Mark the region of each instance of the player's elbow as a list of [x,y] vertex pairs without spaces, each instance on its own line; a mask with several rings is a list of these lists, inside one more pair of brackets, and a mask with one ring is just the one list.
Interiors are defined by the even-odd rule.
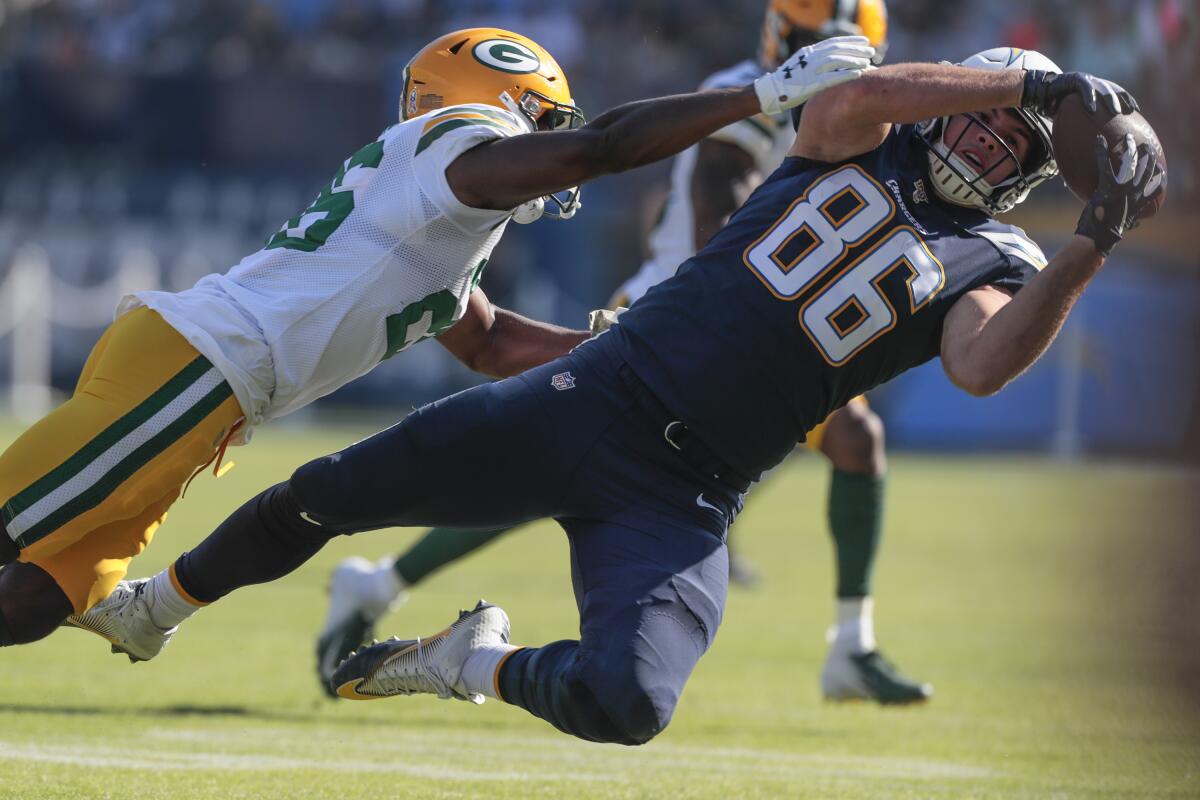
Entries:
[[975,397],[984,397],[994,395],[1007,384],[1010,376],[1002,375],[986,358],[982,358],[967,347],[944,345],[941,355],[943,369],[950,381],[958,388]]
[[503,355],[503,349],[495,347],[489,336],[485,337],[476,347],[455,353],[459,361],[473,371],[489,378],[496,379],[506,377],[512,372],[505,367]]
[[954,370],[946,369],[948,376],[953,384],[967,393],[975,397],[988,397],[996,394],[1009,382],[1001,376],[990,374],[986,369],[972,368],[967,367]]

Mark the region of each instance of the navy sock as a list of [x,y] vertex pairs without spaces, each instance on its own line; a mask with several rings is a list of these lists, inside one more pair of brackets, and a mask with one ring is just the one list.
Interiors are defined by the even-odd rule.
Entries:
[[302,510],[292,497],[288,482],[269,488],[242,506],[196,547],[180,556],[175,565],[175,574],[183,589],[194,599],[204,603],[212,602],[242,586],[269,582],[290,573],[319,551],[334,533],[307,521],[301,515]]
[[2,613],[0,613],[0,647],[10,646],[16,644],[9,632]]

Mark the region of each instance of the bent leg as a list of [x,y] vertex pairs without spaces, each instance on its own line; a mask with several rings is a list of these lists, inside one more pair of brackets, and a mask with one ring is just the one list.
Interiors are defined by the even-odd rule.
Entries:
[[26,561],[49,558],[106,525],[139,517],[146,508],[172,493],[176,495],[190,474],[214,454],[223,434],[242,414],[228,384],[216,369],[159,316],[141,308],[116,321],[94,350],[75,393],[68,401],[25,431],[0,457],[0,521]]
[[242,507],[197,547],[176,562],[175,573],[183,590],[197,601],[210,602],[243,585],[273,580],[292,571],[318,551],[333,536],[396,526],[443,524],[468,527],[530,520],[552,515],[570,471],[546,454],[578,459],[581,455],[568,448],[557,448],[554,430],[546,424],[542,405],[521,377],[473,388],[420,409],[398,424],[340,452],[313,461],[297,469],[288,481],[266,491]]
[[[8,563],[0,589],[0,607],[10,639],[30,641],[52,631],[71,612],[83,612],[108,594],[124,574],[130,559],[144,548],[188,475],[214,453],[222,435],[242,414],[225,380],[188,342],[153,312],[142,308],[123,317],[110,327],[90,354],[72,398],[27,430],[0,457],[0,514],[5,534],[0,563]],[[21,562],[11,564],[14,548]]]
[[724,542],[707,531],[657,533],[618,525],[576,520],[563,520],[571,541],[573,573],[581,617],[581,639],[515,651],[502,666],[498,680],[501,698],[549,722],[562,731],[586,740],[634,745],[647,742],[666,727],[695,664],[712,643],[723,612],[727,586],[728,562]]

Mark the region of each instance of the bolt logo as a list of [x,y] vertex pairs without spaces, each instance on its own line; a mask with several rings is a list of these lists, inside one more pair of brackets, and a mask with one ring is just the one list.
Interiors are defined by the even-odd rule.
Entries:
[[472,52],[477,61],[489,67],[501,71],[514,74],[524,74],[536,72],[541,66],[539,58],[529,47],[514,41],[499,39],[491,39],[476,45]]

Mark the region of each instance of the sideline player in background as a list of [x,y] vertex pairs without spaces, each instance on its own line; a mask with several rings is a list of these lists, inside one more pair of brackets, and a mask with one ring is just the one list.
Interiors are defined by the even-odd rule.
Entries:
[[[1129,137],[1095,143],[1099,179],[1071,238],[1049,263],[1020,229],[994,220],[1058,171],[1051,143],[1052,117],[1063,98],[1078,94],[1094,109],[1102,93],[1112,114],[1137,108],[1126,91],[1085,74],[1061,72],[1041,54],[996,47],[962,63],[885,66],[817,97],[802,118],[791,156],[675,276],[651,289],[615,326],[559,359],[507,380],[477,386],[419,409],[391,428],[329,456],[314,460],[247,503],[183,558],[185,588],[207,601],[290,572],[334,536],[407,525],[499,525],[553,516],[568,534],[581,637],[534,647],[513,647],[504,610],[482,602],[432,637],[382,642],[355,653],[334,672],[339,696],[361,700],[420,693],[480,702],[488,695],[525,709],[564,732],[590,741],[642,744],[667,727],[695,664],[713,642],[723,615],[729,577],[724,538],[750,484],[788,455],[808,430],[854,397],[938,355],[951,381],[974,396],[996,393],[1042,356],[1104,260],[1164,185],[1153,150]],[[123,619],[147,620],[150,609],[134,604]]]
[[[882,655],[875,642],[871,580],[883,528],[886,463],[883,422],[860,396],[810,432],[805,445],[829,458],[831,469],[827,514],[836,560],[836,621],[830,632],[830,648],[821,675],[821,691],[829,699],[868,699],[887,704],[919,702],[933,694],[931,685],[906,678]],[[796,135],[788,115],[760,114],[725,127],[679,155],[673,162],[668,199],[649,240],[651,256],[617,291],[609,307],[629,306],[653,286],[674,275],[677,267],[703,247],[756,187],[781,164]],[[317,677],[326,691],[334,668],[359,644],[372,638],[376,620],[405,599],[409,590],[430,574],[508,532],[508,528],[492,530],[434,528],[400,555],[374,563],[357,556],[341,562],[330,578],[330,606],[316,645]],[[757,61],[751,58],[707,77],[700,89],[739,87],[778,67],[786,56],[799,48],[833,36],[849,34],[866,35],[881,61],[886,43],[886,10],[883,0],[770,0],[767,5]],[[752,569],[730,544],[730,577],[733,582],[753,583]]]
[[[135,584],[121,581],[131,559],[146,546],[187,480],[221,455],[232,438],[258,423],[285,415],[340,387],[422,339],[435,337],[466,365],[491,376],[512,375],[562,354],[589,336],[494,309],[478,287],[481,272],[510,219],[531,222],[553,204],[564,218],[574,213],[581,181],[665,158],[739,118],[797,106],[815,91],[861,76],[873,52],[863,39],[832,40],[808,51],[806,64],[792,63],[742,89],[689,94],[625,104],[584,125],[561,70],[549,54],[526,37],[489,27],[450,33],[427,46],[408,67],[399,122],[349,158],[313,203],[225,275],[210,275],[183,293],[143,292],[126,299],[85,365],[74,397],[23,433],[0,457],[0,520],[0,646],[37,641],[66,621],[102,635],[132,659],[149,658],[161,647],[162,631],[147,621],[151,652],[120,623],[124,615],[151,608],[169,616],[172,602],[188,606],[174,570]],[[245,553],[230,562],[253,561],[263,554]]]

